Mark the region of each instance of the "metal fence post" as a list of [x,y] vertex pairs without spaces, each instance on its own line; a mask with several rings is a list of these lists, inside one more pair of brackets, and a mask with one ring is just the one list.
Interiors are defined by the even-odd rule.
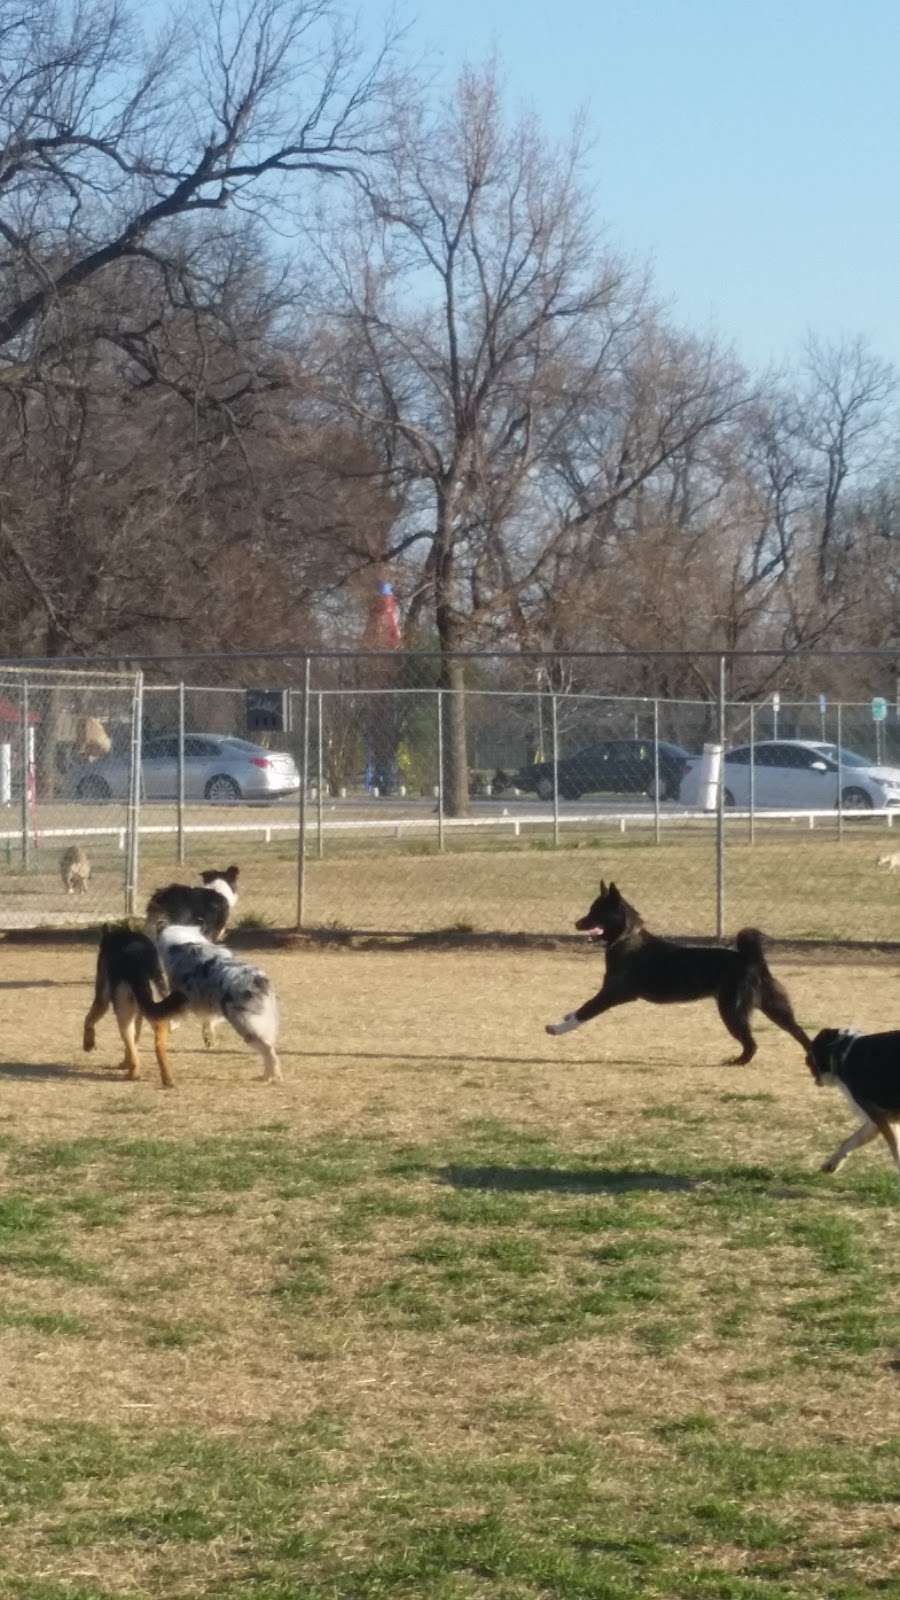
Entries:
[[184,770],[185,744],[185,682],[180,681],[178,687],[178,741],[177,764],[177,861],[182,865],[185,860],[184,816],[185,797]]
[[755,704],[751,700],[750,707],[749,737],[750,751],[749,782],[749,840],[752,845],[755,841]]
[[836,708],[837,730],[837,828],[839,840],[843,838],[843,802],[842,793],[843,785],[842,762],[842,704],[839,700]]
[[658,698],[654,698],[653,705],[653,738],[654,790],[654,822],[655,842],[658,846],[661,842],[660,777],[659,752],[659,705]]
[[719,659],[719,728],[720,760],[716,815],[716,933],[718,938],[724,938],[725,918],[725,828],[724,805],[724,759],[726,728],[726,659],[724,655]]
[[306,833],[308,767],[308,746],[310,691],[310,659],[308,654],[303,657],[303,688],[301,704],[300,752],[300,782],[298,808],[297,900],[296,925],[298,931],[303,928],[305,915],[306,873],[307,860]]
[[321,859],[324,853],[324,832],[323,771],[324,767],[323,752],[323,708],[324,702],[322,690],[317,693],[317,851],[317,855]]
[[21,767],[21,820],[22,842],[21,848],[23,872],[28,873],[30,865],[29,806],[30,785],[31,781],[29,739],[30,726],[29,719],[29,697],[27,680],[23,680],[21,694],[20,715]]
[[141,768],[143,713],[143,673],[138,671],[135,679],[132,720],[131,761],[129,777],[129,789],[130,799],[127,822],[127,834],[125,908],[126,916],[135,916],[136,909],[140,863],[139,848],[142,778]]
[[558,711],[557,696],[555,692],[551,695],[551,713],[553,777],[553,839],[554,847],[558,847],[560,836],[559,798],[558,765],[559,759],[558,736]]
[[438,778],[437,810],[438,824],[438,846],[440,850],[444,850],[444,754],[443,731],[444,722],[443,715],[443,689],[437,689],[437,744]]

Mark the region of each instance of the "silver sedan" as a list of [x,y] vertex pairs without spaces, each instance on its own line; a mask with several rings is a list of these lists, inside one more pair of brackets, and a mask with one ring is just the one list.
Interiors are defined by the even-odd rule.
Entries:
[[[300,781],[296,765],[290,754],[269,750],[238,737],[190,732],[184,738],[184,794],[186,800],[223,804],[274,799],[298,792]],[[70,790],[78,799],[91,802],[128,798],[130,764],[129,753],[112,753],[94,762],[78,761],[70,771]],[[144,741],[141,760],[142,798],[149,800],[175,799],[178,792],[178,735],[155,736]]]

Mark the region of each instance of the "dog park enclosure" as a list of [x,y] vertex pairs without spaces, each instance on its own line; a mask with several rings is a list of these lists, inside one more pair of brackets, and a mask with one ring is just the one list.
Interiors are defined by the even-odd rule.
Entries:
[[[780,937],[895,939],[900,876],[878,862],[900,845],[892,809],[844,803],[853,785],[840,784],[836,805],[775,806],[756,803],[753,750],[772,738],[820,740],[861,755],[880,768],[900,761],[900,732],[892,661],[871,658],[867,678],[891,694],[861,697],[859,663],[823,656],[823,682],[846,676],[848,694],[741,701],[728,694],[729,663],[723,659],[718,693],[690,699],[643,692],[664,676],[657,658],[468,658],[463,691],[441,689],[435,657],[370,655],[226,658],[64,668],[23,663],[0,668],[0,927],[78,924],[139,911],[157,884],[235,861],[242,872],[239,917],[262,926],[391,933],[463,932],[557,934],[570,928],[601,875],[618,878],[650,924],[693,935],[755,923]],[[208,784],[206,793],[192,787],[192,753],[200,735],[244,740],[257,763],[292,756],[300,780],[293,790],[261,803]],[[744,804],[727,805],[727,778],[704,804],[686,804],[666,790],[666,751],[675,746],[696,756],[709,744],[750,747],[749,794]],[[565,776],[574,760],[600,740],[617,746],[617,789],[570,795]],[[92,876],[84,894],[67,894],[59,874],[59,855],[71,845],[88,851]],[[510,781],[539,762],[548,774],[533,793]],[[465,737],[466,771],[454,767],[452,749],[460,726]],[[149,749],[167,753],[153,776]]]

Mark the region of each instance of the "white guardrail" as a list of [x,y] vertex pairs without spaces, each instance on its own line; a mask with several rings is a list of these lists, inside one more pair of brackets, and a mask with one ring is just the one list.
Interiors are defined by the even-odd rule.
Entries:
[[[430,816],[426,818],[331,819],[319,821],[314,815],[306,820],[306,835],[380,831],[396,839],[408,834],[430,831],[437,834],[440,825],[445,831],[472,829],[507,829],[517,838],[524,827],[554,828],[554,816],[545,812],[459,818]],[[287,822],[215,823],[184,824],[183,835],[252,835],[270,843],[274,835],[298,835],[298,821]],[[738,821],[805,821],[811,831],[819,820],[835,827],[839,819],[836,809],[740,809],[729,807],[725,813],[726,825]],[[559,829],[575,826],[605,828],[615,824],[623,834],[630,826],[654,827],[657,819],[654,810],[644,811],[572,813],[559,814]],[[126,828],[121,825],[42,828],[39,823],[34,831],[41,841],[117,836],[119,850],[125,850]],[[705,809],[661,813],[666,829],[688,822],[716,823],[716,814]],[[844,822],[849,818],[885,818],[890,829],[899,808],[852,809],[841,812]],[[177,824],[140,824],[139,837],[175,836],[180,832]],[[0,842],[21,841],[20,829],[0,831]]]

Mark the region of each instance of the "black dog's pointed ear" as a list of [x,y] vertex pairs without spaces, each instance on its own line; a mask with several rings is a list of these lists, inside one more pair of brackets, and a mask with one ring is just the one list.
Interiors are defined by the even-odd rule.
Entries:
[[600,886],[600,892],[601,896],[605,895],[607,891],[605,882],[601,877]]
[[616,899],[621,899],[621,894],[614,882],[610,881],[608,888],[608,895]]

